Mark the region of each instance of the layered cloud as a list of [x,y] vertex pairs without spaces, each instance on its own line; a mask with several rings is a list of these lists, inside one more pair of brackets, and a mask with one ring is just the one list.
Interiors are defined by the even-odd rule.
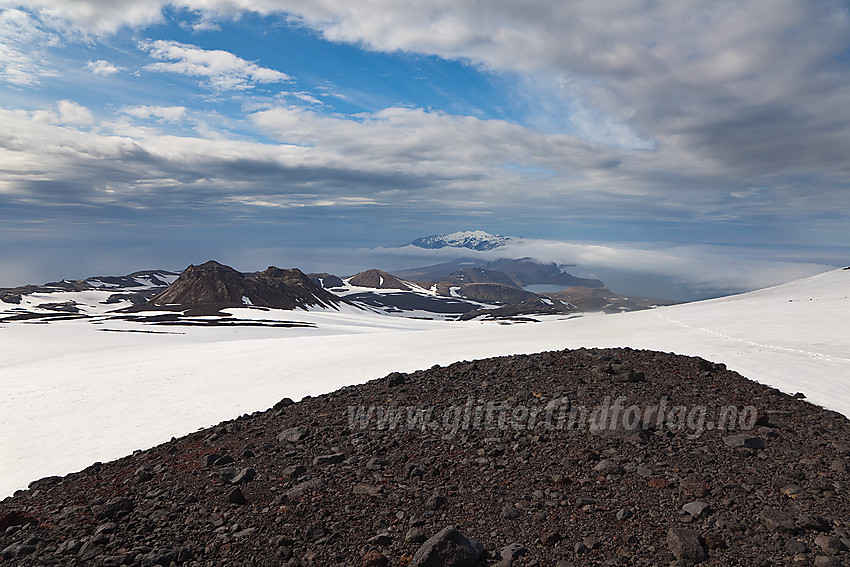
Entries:
[[278,83],[287,81],[289,77],[284,73],[273,69],[263,67],[223,50],[206,50],[193,45],[184,44],[175,41],[157,40],[141,42],[139,48],[150,53],[151,57],[160,61],[146,66],[146,70],[188,75],[207,79],[210,85],[218,89],[229,90],[247,90],[259,83]]
[[15,9],[0,10],[0,81],[13,86],[28,86],[38,84],[41,78],[55,74],[54,70],[46,63],[45,52],[48,47],[59,44],[59,37],[47,29],[29,13]]
[[[800,242],[823,245],[846,237],[850,199],[850,20],[846,3],[835,0],[661,1],[649,3],[474,0],[409,2],[322,0],[29,0],[0,0],[0,81],[17,89],[32,87],[59,71],[47,54],[63,42],[98,46],[128,29],[137,37],[152,37],[148,25],[178,20],[187,28],[209,30],[252,13],[304,28],[322,38],[380,52],[421,54],[453,59],[502,78],[521,111],[503,120],[393,104],[356,114],[335,113],[276,64],[241,57],[233,43],[214,50],[168,39],[133,40],[143,61],[135,68],[115,53],[86,54],[75,68],[98,82],[183,76],[204,88],[170,98],[143,92],[102,106],[63,93],[51,103],[10,104],[0,112],[0,196],[4,204],[59,207],[71,203],[84,212],[103,205],[157,211],[187,204],[232,210],[245,219],[258,212],[319,208],[340,211],[384,208],[397,216],[452,214],[469,218],[522,219],[526,224],[592,222],[615,233],[619,225],[674,226],[685,239],[727,241],[724,231],[733,230],[754,242]],[[668,249],[658,263],[653,252],[624,248],[623,255],[602,249],[583,249],[617,263],[636,257],[643,266],[681,265],[670,276],[692,269],[689,255],[724,263],[695,249]],[[227,116],[207,102],[212,99],[229,103]],[[273,98],[263,86],[288,90]],[[564,259],[580,251],[558,248]],[[138,84],[121,83],[125,95]]]
[[96,75],[102,75],[106,76],[113,75],[120,72],[122,69],[114,64],[104,60],[87,61],[86,68]]

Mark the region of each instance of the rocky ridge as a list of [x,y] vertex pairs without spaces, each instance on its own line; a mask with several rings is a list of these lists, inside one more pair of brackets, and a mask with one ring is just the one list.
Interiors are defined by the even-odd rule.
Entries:
[[463,362],[408,374],[398,373],[295,403],[285,398],[268,411],[246,415],[110,463],[97,463],[76,474],[39,480],[0,503],[0,565],[108,565],[429,566],[567,567],[571,565],[848,565],[850,541],[850,422],[843,416],[750,381],[720,365],[697,358],[626,349],[582,349]]
[[214,261],[210,261],[197,266],[191,265],[166,289],[151,299],[147,307],[154,308],[172,305],[184,308],[206,306],[213,306],[217,308],[249,305],[282,309],[308,308],[313,306],[335,308],[345,301],[317,285],[315,281],[296,268],[283,269],[272,266],[255,275],[247,276],[230,267]]

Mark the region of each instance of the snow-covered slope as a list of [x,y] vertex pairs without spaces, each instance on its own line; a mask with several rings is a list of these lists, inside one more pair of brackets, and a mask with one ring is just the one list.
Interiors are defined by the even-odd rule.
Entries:
[[580,317],[553,317],[538,323],[503,325],[491,322],[422,320],[362,312],[282,312],[233,309],[235,318],[277,317],[302,323],[294,327],[154,327],[133,321],[115,321],[103,326],[76,319],[39,324],[16,321],[0,326],[0,496],[45,475],[71,472],[98,460],[108,460],[246,412],[264,409],[286,396],[296,399],[379,377],[396,370],[407,371],[474,358],[585,346],[627,346],[696,355],[725,364],[746,376],[789,392],[804,392],[810,401],[850,415],[850,341],[845,330],[850,319],[850,270],[837,270],[769,289],[721,299],[614,315],[593,314]]
[[499,235],[495,235],[479,230],[473,231],[458,231],[453,233],[440,235],[433,235],[415,239],[409,244],[417,247],[429,249],[436,249],[448,247],[463,248],[479,251],[485,251],[503,246],[508,242],[512,240],[512,237]]

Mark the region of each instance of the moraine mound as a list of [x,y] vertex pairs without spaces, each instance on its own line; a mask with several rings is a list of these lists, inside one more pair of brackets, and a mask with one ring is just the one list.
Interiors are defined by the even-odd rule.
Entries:
[[465,362],[387,377],[295,403],[285,399],[267,411],[245,416],[144,451],[61,478],[45,478],[0,503],[0,565],[125,565],[448,566],[691,565],[848,565],[850,541],[850,423],[845,417],[759,384],[702,359],[631,349],[579,349]]

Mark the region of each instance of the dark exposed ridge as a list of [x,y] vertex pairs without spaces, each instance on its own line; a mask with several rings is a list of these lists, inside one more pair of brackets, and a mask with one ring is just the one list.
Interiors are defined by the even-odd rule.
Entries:
[[226,307],[250,305],[283,309],[305,308],[314,306],[335,308],[345,301],[323,289],[297,268],[283,269],[271,266],[251,278],[228,266],[211,260],[198,266],[190,265],[171,286],[149,301],[149,307],[168,306],[193,307],[208,305]]
[[411,287],[392,274],[376,269],[370,269],[351,276],[348,280],[351,285],[362,287],[368,287],[378,289],[394,289],[409,290]]
[[[77,474],[43,479],[0,503],[0,555],[11,565],[273,565],[300,566],[421,565],[423,540],[454,524],[466,538],[482,544],[484,557],[475,567],[516,566],[705,564],[714,565],[792,564],[839,565],[848,562],[850,421],[840,415],[746,379],[722,366],[697,358],[628,349],[579,349],[465,362],[387,377],[294,403],[286,398],[269,410],[244,416],[109,463],[97,463]],[[398,421],[386,421],[389,411],[401,411]],[[611,428],[610,409],[621,406]]]

